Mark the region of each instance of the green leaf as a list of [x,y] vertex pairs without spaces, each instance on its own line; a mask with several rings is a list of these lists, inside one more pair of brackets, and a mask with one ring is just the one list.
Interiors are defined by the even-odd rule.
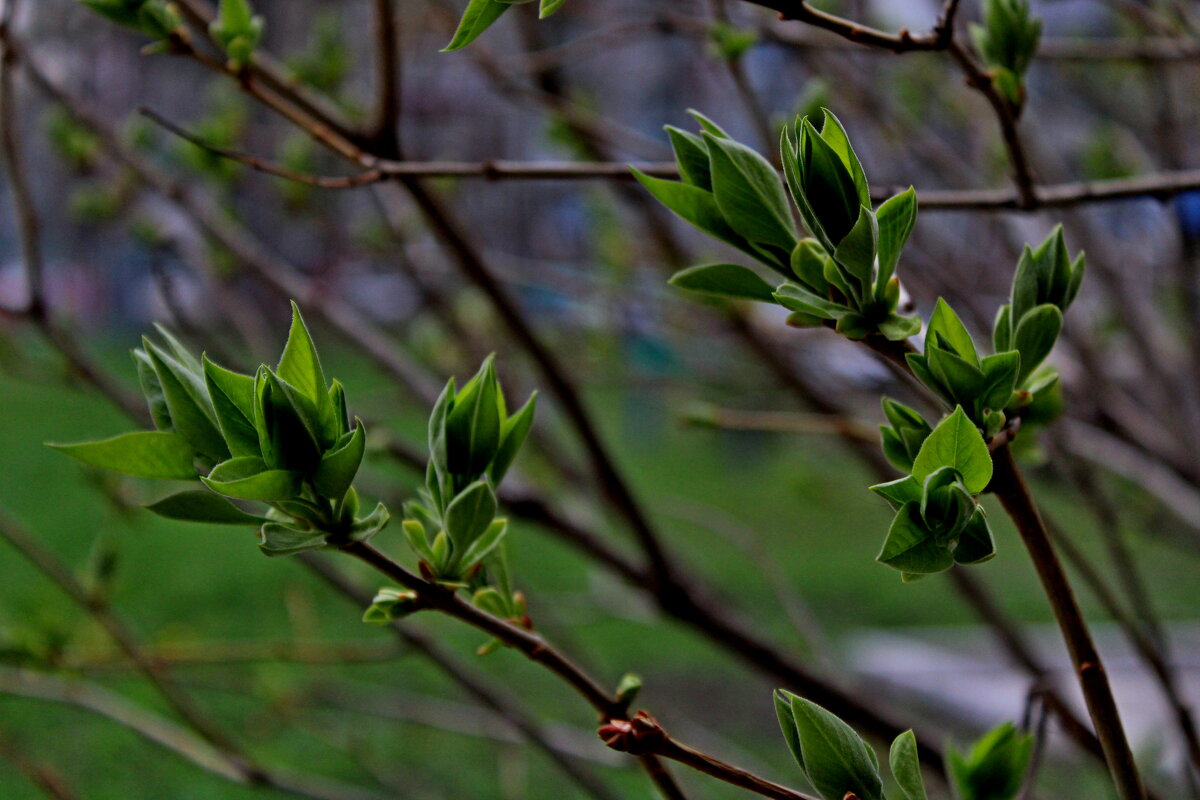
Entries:
[[891,746],[889,754],[890,767],[898,785],[908,800],[928,800],[920,768],[916,738],[911,729],[896,737]]
[[731,138],[725,130],[705,115],[694,109],[690,108],[685,111],[700,125],[704,132],[716,137],[727,139]]
[[1009,351],[985,357],[981,360],[981,367],[984,377],[985,389],[979,394],[978,405],[980,409],[1000,410],[1004,409],[1017,385],[1017,379],[1023,358],[1017,351]]
[[174,431],[185,438],[197,451],[215,460],[226,459],[231,453],[217,426],[211,400],[200,375],[189,371],[174,358],[163,351],[147,339],[143,339],[144,349],[154,369],[166,401]]
[[327,399],[328,390],[318,354],[296,303],[292,300],[292,320],[288,338],[276,371],[278,376],[303,392],[315,405],[323,399]]
[[774,167],[764,158],[752,149],[732,140],[705,133],[705,140],[708,146],[712,176],[713,194],[717,205],[729,226],[739,235],[752,242],[768,244],[790,253],[796,244],[797,238],[786,194]]
[[747,240],[738,234],[725,219],[713,194],[697,186],[651,177],[631,167],[631,171],[642,185],[661,203],[683,220],[717,239],[760,258],[760,254],[754,251]]
[[684,182],[711,192],[712,186],[708,149],[702,137],[669,125],[664,127],[671,142],[680,174]]
[[956,406],[954,412],[939,424],[926,439],[913,463],[913,476],[922,482],[932,473],[945,466],[950,466],[958,472],[968,490],[974,494],[982,492],[990,481],[993,468],[991,456],[980,432],[966,415],[961,406]]
[[827,282],[824,276],[825,265],[829,259],[823,247],[815,239],[805,238],[800,241],[793,250],[790,259],[790,267],[795,277],[809,289],[814,292],[822,294],[827,291]]
[[884,287],[894,273],[901,253],[915,225],[917,214],[917,201],[915,191],[911,186],[905,191],[895,195],[880,205],[876,212],[879,232],[878,237],[878,251],[879,271],[876,279],[875,292],[876,296],[881,295]]
[[539,9],[539,19],[546,19],[555,13],[565,4],[565,0],[540,0]]
[[928,325],[928,336],[930,341],[936,342],[939,336],[943,338],[957,355],[977,367],[979,359],[973,340],[971,336],[958,316],[944,299],[939,296]]
[[982,563],[994,557],[996,551],[994,539],[985,514],[978,506],[960,535],[958,545],[954,552],[954,560],[961,565]]
[[291,303],[293,316],[288,339],[276,372],[279,378],[297,389],[310,401],[315,411],[314,437],[325,447],[330,447],[339,436],[336,416],[318,353],[298,307],[294,301]]
[[808,313],[825,318],[836,319],[852,312],[849,307],[823,298],[797,284],[786,282],[777,288],[773,295],[774,299],[781,305],[790,310]]
[[487,528],[467,549],[458,561],[458,569],[464,571],[468,570],[488,556],[500,543],[507,532],[507,519],[495,519]]
[[1012,318],[1012,307],[1008,303],[999,307],[993,326],[993,348],[998,353],[1011,350]]
[[1012,347],[1020,353],[1020,369],[1017,380],[1017,385],[1023,385],[1025,381],[1050,353],[1061,331],[1063,324],[1063,316],[1059,308],[1051,304],[1043,304],[1030,309],[1020,320],[1012,338]]
[[313,486],[321,496],[339,501],[350,487],[359,469],[365,450],[365,431],[362,421],[356,418],[356,426],[353,432],[343,437],[344,442],[339,442],[339,446],[325,453],[322,458],[313,477]]
[[351,527],[350,540],[358,542],[366,542],[386,527],[390,521],[390,513],[383,503],[378,503],[370,514],[355,521]]
[[878,242],[878,230],[875,215],[867,206],[861,206],[855,224],[839,243],[833,255],[836,262],[847,270],[858,282],[860,289],[858,296],[864,303],[873,294],[872,281]]
[[479,538],[488,528],[495,518],[497,503],[493,490],[486,481],[476,481],[461,492],[447,507],[445,518],[445,529],[453,544],[456,559],[461,557],[475,540]]
[[141,390],[146,400],[150,414],[156,428],[162,431],[173,432],[173,427],[168,406],[159,380],[148,355],[140,350],[132,350],[132,355],[136,364]]
[[402,524],[402,530],[410,547],[418,557],[433,566],[436,562],[435,557],[429,545],[426,529],[420,521],[414,520],[405,520]]
[[144,506],[148,510],[168,519],[216,524],[258,525],[268,520],[262,517],[249,514],[236,507],[226,499],[206,490],[187,490],[170,495],[155,502]]
[[237,499],[268,501],[284,501],[300,495],[300,476],[297,472],[269,468],[261,458],[249,457],[237,457],[216,465],[208,476],[200,478],[204,484],[219,494]]
[[810,782],[825,800],[842,800],[849,791],[862,800],[883,800],[882,784],[878,772],[878,763],[874,753],[850,726],[823,708],[799,696],[790,695],[790,703],[803,757],[802,766]]
[[488,474],[493,484],[498,486],[513,463],[532,427],[535,413],[538,393],[535,391],[521,408],[502,423],[499,444],[496,454],[488,468]]
[[51,448],[86,464],[139,477],[161,479],[197,479],[197,473],[194,465],[195,451],[183,437],[174,433],[154,431],[139,431],[120,435],[104,440],[71,444],[47,444]]
[[865,204],[860,201],[856,183],[836,150],[819,134],[807,118],[802,121],[799,158],[801,189],[808,212],[806,220],[815,235],[831,252],[857,222],[860,208]]
[[677,287],[706,294],[746,299],[775,304],[774,288],[753,271],[740,265],[726,263],[694,266],[678,272],[668,282]]
[[922,498],[922,483],[912,476],[909,475],[889,482],[872,485],[869,489],[889,501],[897,510],[907,503],[914,502],[919,503]]
[[272,468],[292,470],[306,473],[316,468],[321,456],[314,430],[318,426],[316,411],[311,402],[297,389],[284,382],[268,368],[263,365],[256,376],[255,389],[257,399],[255,425],[260,441],[260,449],[264,459]]
[[510,6],[510,4],[491,0],[470,0],[470,1],[449,44],[440,51],[444,53],[458,50],[470,44],[498,19]]
[[871,201],[868,183],[860,161],[850,143],[844,128],[836,116],[829,109],[821,108],[824,118],[820,134],[821,138],[835,151],[853,179],[858,199],[859,205],[870,207]]
[[258,433],[253,423],[253,404],[254,378],[236,373],[218,366],[203,356],[203,371],[207,388],[210,396],[221,432],[233,456],[261,456]]
[[903,316],[892,313],[877,323],[878,332],[890,341],[902,341],[921,332],[922,320],[917,316]]
[[[979,367],[948,350],[931,343],[927,340],[925,357],[929,369],[937,377],[938,385],[946,389],[947,399],[951,402],[972,405],[974,400],[985,390],[985,376]],[[945,338],[935,339],[944,344]]]
[[458,393],[446,417],[447,461],[449,472],[457,476],[463,476],[472,481],[485,471],[496,454],[502,425],[500,403],[501,394],[495,372],[493,355],[489,355],[476,374]]
[[907,502],[897,512],[880,552],[876,557],[877,561],[895,569],[914,574],[931,574],[949,569],[953,564],[953,555],[947,547],[938,543],[932,532],[928,530],[921,515],[919,502]]
[[777,689],[773,694],[773,698],[778,720],[786,742],[802,771],[807,772],[805,765],[798,731],[791,705],[791,698],[795,696],[784,690]]
[[260,550],[266,555],[272,557],[284,556],[326,547],[325,533],[315,530],[299,530],[280,523],[265,523],[260,530]]

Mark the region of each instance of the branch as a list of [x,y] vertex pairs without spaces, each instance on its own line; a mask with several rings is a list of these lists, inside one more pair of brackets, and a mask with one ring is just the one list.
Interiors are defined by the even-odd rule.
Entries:
[[416,594],[420,606],[436,610],[460,620],[498,639],[548,670],[570,686],[601,715],[600,735],[611,748],[637,756],[643,762],[652,776],[657,778],[667,797],[681,796],[672,791],[656,755],[673,759],[725,781],[764,796],[786,800],[814,800],[804,795],[760,778],[672,740],[655,720],[642,711],[630,718],[626,703],[607,693],[596,680],[584,672],[539,634],[493,616],[466,602],[453,591],[421,579],[367,543],[355,542],[340,548],[342,552],[357,558]]
[[[237,161],[259,172],[329,190],[353,189],[391,179],[408,178],[480,178],[491,181],[512,180],[562,181],[593,180],[634,181],[633,169],[659,178],[680,178],[675,162],[538,161],[490,160],[477,162],[373,160],[373,168],[348,176],[325,176],[297,171],[248,153],[211,144],[149,109],[141,109],[141,113],[176,135],[218,156]],[[1136,177],[1042,185],[1030,184],[1030,196],[1024,200],[1014,190],[966,189],[917,189],[921,211],[1029,211],[1137,199],[1151,199],[1164,202],[1179,194],[1200,189],[1200,169],[1156,173]],[[881,203],[896,193],[898,186],[872,190],[872,201]]]
[[373,0],[376,69],[375,82],[376,95],[373,120],[368,134],[373,145],[372,150],[382,155],[393,156],[399,153],[400,146],[398,129],[401,107],[401,81],[399,60],[397,23],[394,0]]
[[898,53],[917,51],[933,51],[946,49],[952,39],[953,21],[959,5],[958,0],[947,0],[936,24],[928,33],[913,35],[907,28],[895,33],[889,33],[816,9],[803,0],[746,0],[751,3],[780,12],[780,19],[800,21],[831,32],[854,43]]
[[1029,553],[1064,638],[1115,784],[1122,800],[1142,800],[1146,797],[1101,658],[1096,650],[1085,620],[1057,556],[1044,523],[1029,493],[1008,445],[993,452],[994,473],[990,487],[1012,519]]

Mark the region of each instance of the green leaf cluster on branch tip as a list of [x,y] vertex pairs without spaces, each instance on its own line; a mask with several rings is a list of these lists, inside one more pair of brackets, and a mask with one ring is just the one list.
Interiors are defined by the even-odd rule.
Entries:
[[167,49],[167,43],[173,33],[181,29],[182,21],[173,5],[163,0],[80,0],[81,4],[95,11],[115,23],[136,30],[157,42],[146,52],[161,52]]
[[[369,539],[388,523],[388,513],[382,503],[360,518],[358,497],[352,485],[365,451],[365,430],[360,420],[350,423],[344,389],[337,379],[327,384],[315,346],[295,303],[287,344],[276,370],[262,364],[253,376],[226,370],[203,355],[198,359],[161,326],[162,346],[144,337],[142,349],[132,351],[141,385],[156,430],[133,432],[102,441],[50,446],[87,464],[145,478],[199,480],[206,488],[181,491],[146,507],[167,518],[209,523],[260,525],[260,548],[268,555],[282,555]],[[266,505],[261,513],[250,513],[232,504],[231,499]]]
[[985,513],[976,498],[987,487],[992,475],[992,458],[980,431],[959,406],[932,431],[917,412],[886,398],[883,407],[892,427],[883,427],[885,453],[899,466],[908,465],[909,476],[870,487],[893,507],[896,514],[876,561],[900,571],[906,583],[950,568],[955,564],[979,564],[995,556],[995,544]]
[[[843,800],[852,796],[861,800],[884,800],[883,782],[878,758],[872,748],[845,722],[819,705],[780,688],[774,694],[774,703],[785,741],[809,782],[824,800]],[[1004,723],[983,736],[965,756],[951,746],[947,747],[946,767],[957,800],[1013,800],[1020,790],[1032,756],[1033,736],[1021,732],[1011,723]],[[929,800],[920,768],[917,740],[911,729],[894,738],[889,751],[889,766],[903,800]]]
[[430,456],[420,502],[407,503],[404,531],[411,548],[422,561],[422,570],[436,581],[459,583],[499,544],[506,532],[507,520],[496,518],[497,505],[495,490],[514,460],[532,427],[536,401],[536,392],[514,414],[508,414],[504,395],[496,375],[493,356],[487,358],[476,375],[459,390],[452,377],[436,402],[427,427]]
[[915,223],[918,203],[911,187],[872,210],[866,177],[840,122],[826,110],[820,131],[804,116],[782,135],[782,157],[786,184],[805,224],[815,238],[799,239],[785,187],[770,162],[751,149],[731,139],[720,127],[699,113],[691,111],[703,130],[700,135],[667,126],[682,182],[652,178],[634,169],[635,176],[658,200],[683,219],[713,237],[736,248],[783,276],[784,282],[774,287],[752,270],[736,264],[701,265],[681,271],[670,280],[673,285],[707,294],[779,304],[793,312],[789,324],[804,326],[830,324],[852,339],[878,334],[899,341],[920,331],[920,319],[896,314],[901,290],[894,270]]
[[1018,110],[1023,104],[1025,97],[1025,75],[1035,55],[1041,35],[1042,20],[1031,15],[1028,0],[984,0],[983,25],[971,24],[970,31],[976,48],[990,70],[993,82],[1002,95]]
[[[451,40],[440,52],[450,52],[464,48],[476,39],[506,11],[512,6],[533,2],[533,0],[470,0]],[[545,19],[558,11],[564,4],[566,0],[539,0],[539,19]]]
[[1032,757],[1034,740],[1032,735],[1023,733],[1010,723],[1005,723],[986,734],[965,755],[948,745],[946,752],[946,767],[958,800],[1013,800],[1020,791]]
[[1056,374],[1038,370],[1061,331],[1064,314],[1078,294],[1085,272],[1085,255],[1080,251],[1072,260],[1065,243],[1062,226],[1058,225],[1036,249],[1026,245],[1020,258],[1014,276],[1009,303],[999,309],[993,329],[993,344],[997,351],[1013,349],[1020,353],[1022,362],[1017,389],[1027,395],[1021,401],[1026,402],[1056,379]]
[[248,0],[220,0],[217,16],[209,26],[209,32],[225,52],[231,64],[237,69],[244,69],[249,63],[253,54],[261,39],[265,21],[261,15],[254,15]]
[[[846,723],[822,707],[781,688],[774,693],[775,707],[785,740],[808,781],[824,800],[843,800],[850,795],[862,800],[884,800],[883,785],[878,758],[870,746]],[[899,735],[892,744],[889,761],[893,775],[907,800],[928,800],[921,775],[915,737],[911,730]]]

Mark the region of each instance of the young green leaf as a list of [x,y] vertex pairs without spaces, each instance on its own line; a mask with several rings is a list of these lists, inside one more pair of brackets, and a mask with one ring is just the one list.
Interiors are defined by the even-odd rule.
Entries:
[[467,549],[458,560],[458,569],[462,571],[468,570],[490,555],[501,542],[507,532],[507,519],[495,519],[487,528]]
[[879,270],[876,280],[875,293],[878,297],[894,273],[901,253],[915,225],[917,214],[917,200],[915,191],[911,186],[906,190],[890,198],[880,205],[876,212],[879,230],[878,241],[878,252]]
[[712,174],[713,195],[717,205],[729,226],[748,241],[775,246],[790,254],[796,243],[797,238],[786,194],[775,170],[768,161],[752,149],[732,140],[706,133],[704,137],[709,151]]
[[365,430],[361,420],[356,419],[356,426],[353,433],[345,435],[336,448],[324,453],[313,477],[313,486],[321,496],[339,501],[350,487],[358,471],[365,452]]
[[1012,347],[1020,353],[1020,369],[1016,384],[1020,387],[1050,353],[1061,331],[1063,324],[1063,315],[1059,308],[1051,304],[1042,304],[1031,309],[1021,318],[1012,338]]
[[476,481],[461,492],[447,507],[445,519],[446,530],[453,544],[456,558],[461,557],[470,545],[484,533],[494,520],[497,507],[496,499],[493,491],[486,481]]
[[197,473],[194,465],[195,451],[183,437],[174,433],[154,431],[138,431],[98,441],[70,444],[47,444],[51,448],[86,464],[139,477],[161,479],[197,479]]
[[711,264],[691,267],[678,272],[668,281],[672,286],[712,295],[746,299],[775,304],[773,287],[752,270],[736,264]]
[[958,316],[944,299],[939,296],[928,325],[928,336],[931,341],[937,342],[939,337],[945,340],[951,350],[961,358],[974,365],[978,365],[979,358],[972,337]]
[[351,541],[363,542],[367,541],[384,529],[390,523],[390,513],[383,503],[377,503],[376,507],[366,516],[356,520],[351,527],[350,537]]
[[229,458],[230,451],[217,425],[211,401],[201,375],[190,371],[172,356],[163,351],[147,339],[143,339],[144,349],[154,369],[165,398],[174,431],[185,438],[197,451],[215,460]]
[[977,507],[974,513],[960,534],[958,545],[954,552],[954,559],[957,564],[977,564],[982,563],[994,557],[996,551],[994,539],[985,515],[981,507]]
[[326,546],[325,536],[324,532],[313,530],[299,530],[280,523],[265,523],[260,530],[260,549],[266,556],[279,557],[322,548]]
[[238,508],[224,498],[206,490],[186,490],[165,497],[144,507],[160,516],[170,519],[214,524],[257,525],[267,521],[265,518],[249,514]]
[[269,468],[262,459],[253,457],[237,457],[219,464],[210,472],[209,476],[200,478],[203,483],[218,494],[237,499],[268,501],[279,501],[292,499],[300,494],[300,475],[296,472]]
[[707,146],[701,137],[673,126],[664,126],[672,145],[677,165],[684,182],[711,192],[712,186],[709,155]]
[[966,415],[961,406],[957,406],[952,414],[942,421],[926,439],[913,463],[913,476],[922,481],[941,467],[950,466],[959,473],[968,491],[976,494],[983,491],[991,479],[993,467],[991,456],[980,432]]
[[897,513],[880,552],[876,557],[877,561],[895,569],[914,574],[931,574],[949,569],[953,564],[953,553],[944,545],[939,543],[926,526],[921,514],[921,504],[914,502],[906,502]]
[[221,432],[233,456],[261,456],[258,434],[253,422],[253,394],[254,380],[251,376],[243,375],[227,370],[210,361],[203,356],[203,374]]
[[530,431],[533,423],[538,393],[534,391],[527,402],[502,424],[499,444],[496,454],[488,468],[488,474],[493,484],[498,486],[515,459]]
[[468,5],[450,42],[440,52],[452,52],[467,46],[479,36],[499,18],[512,5],[496,0],[470,0]]
[[891,746],[889,754],[890,767],[897,783],[908,800],[928,800],[920,768],[916,738],[911,729],[896,737]]
[[852,793],[861,800],[883,800],[882,784],[878,772],[878,762],[874,753],[850,726],[823,708],[799,696],[790,695],[790,704],[802,755],[802,766],[810,782],[825,800],[844,800],[847,793]]

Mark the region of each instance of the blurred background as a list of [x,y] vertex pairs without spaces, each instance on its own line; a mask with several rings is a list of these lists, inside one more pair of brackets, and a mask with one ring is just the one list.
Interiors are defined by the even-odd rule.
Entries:
[[[1053,359],[1063,373],[1063,419],[1016,440],[1095,627],[1149,783],[1165,796],[1195,796],[1199,753],[1180,732],[1200,685],[1200,315],[1200,180],[1195,173],[1200,14],[1190,2],[1058,0],[1032,4],[1045,27],[1018,130],[1039,186],[1168,176],[1127,199],[1015,211],[1004,140],[988,105],[946,53],[876,51],[732,0],[569,3],[548,21],[518,6],[467,50],[439,55],[463,11],[457,0],[398,0],[395,11],[398,140],[359,140],[414,162],[611,162],[613,177],[553,180],[486,174],[412,181],[453,220],[450,238],[405,181],[326,189],[272,176],[188,142],[147,116],[144,108],[210,143],[313,176],[353,175],[355,171],[253,96],[267,74],[352,130],[377,130],[377,5],[366,0],[258,0],[269,70],[241,82],[186,56],[142,54],[145,39],[68,0],[19,3],[5,35],[13,73],[3,124],[39,219],[21,214],[7,169],[0,201],[0,443],[0,797],[653,797],[643,775],[597,740],[590,710],[517,654],[473,655],[481,636],[431,614],[404,621],[404,635],[359,623],[362,608],[291,559],[263,559],[250,531],[165,522],[140,510],[162,487],[86,471],[42,446],[129,430],[137,376],[128,352],[155,321],[227,365],[248,368],[280,352],[294,297],[372,437],[360,493],[398,510],[419,483],[430,392],[493,352],[511,398],[541,387],[538,427],[510,490],[510,559],[537,628],[613,686],[630,670],[646,682],[639,701],[678,737],[791,786],[803,783],[776,725],[770,691],[809,674],[941,747],[1013,719],[1044,737],[1037,794],[1106,797],[1104,770],[1065,733],[1048,695],[1081,712],[1068,663],[1028,560],[998,506],[992,515],[1000,552],[992,563],[909,584],[874,561],[891,513],[865,486],[889,477],[875,444],[881,391],[907,401],[911,390],[866,353],[827,332],[788,329],[781,309],[717,306],[667,287],[669,273],[690,264],[739,258],[659,209],[618,165],[671,160],[663,123],[693,129],[691,107],[769,155],[784,121],[827,105],[845,124],[875,189],[990,190],[925,208],[899,268],[910,302],[925,315],[941,294],[986,338],[1022,247],[1063,222],[1070,250],[1087,250],[1088,276]],[[698,599],[676,606],[646,576],[629,515],[596,478],[562,399],[488,287],[496,287],[569,378],[642,513]],[[137,666],[179,691],[255,760],[292,777],[267,788],[238,785]],[[942,3],[858,0],[822,6],[887,30],[929,31]],[[737,789],[681,773],[690,798],[738,797]],[[181,3],[198,42],[207,2]],[[394,526],[375,541],[410,561]],[[336,562],[367,593],[383,583]],[[29,232],[40,242],[40,271],[29,269]],[[980,18],[979,3],[966,0],[958,27]],[[733,620],[748,640],[720,633],[715,620]]]

